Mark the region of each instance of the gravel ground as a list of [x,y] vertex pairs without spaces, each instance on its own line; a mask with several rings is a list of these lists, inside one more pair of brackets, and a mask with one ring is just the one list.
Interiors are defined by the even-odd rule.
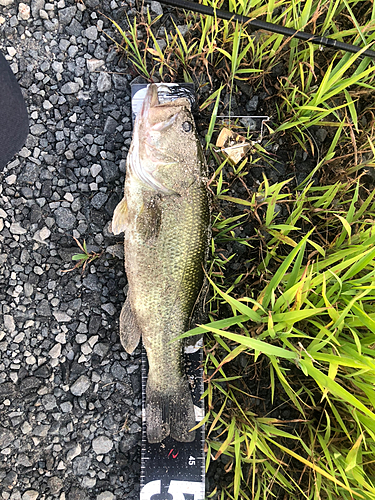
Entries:
[[[20,83],[29,110],[30,132],[26,145],[0,175],[0,310],[3,321],[0,327],[0,495],[3,500],[107,500],[139,498],[141,407],[141,376],[139,347],[131,357],[123,351],[118,339],[118,318],[124,299],[125,276],[123,268],[121,238],[114,238],[108,230],[114,207],[122,197],[126,154],[131,140],[130,83],[137,75],[122,61],[102,29],[111,34],[111,24],[101,13],[120,22],[134,12],[132,4],[113,0],[57,1],[33,0],[23,3],[16,0],[0,0],[0,45]],[[263,170],[275,181],[300,175],[286,157],[273,168],[254,168],[249,178],[256,186],[261,181]],[[87,242],[89,251],[104,252],[101,257],[88,265],[84,274],[76,270],[67,272],[72,266],[71,255],[80,252],[73,238]],[[262,96],[252,96],[247,112],[262,112]],[[218,470],[214,466],[212,488],[218,479]],[[159,14],[161,6],[153,1],[152,9]],[[237,260],[244,259],[241,244]],[[240,184],[236,191],[239,196],[244,187]],[[242,96],[246,102],[251,98],[245,92]]]
[[[30,132],[26,145],[0,176],[0,310],[3,321],[0,325],[0,498],[6,500],[89,499],[104,500],[139,498],[141,408],[140,387],[140,351],[129,357],[123,350],[118,340],[118,317],[124,298],[123,289],[126,283],[121,256],[122,246],[107,231],[114,207],[122,196],[126,153],[131,140],[130,91],[129,81],[134,78],[129,69],[117,66],[119,59],[110,41],[100,30],[110,24],[98,11],[116,18],[130,11],[129,5],[112,1],[85,0],[85,4],[64,0],[47,3],[43,0],[32,0],[31,4],[10,0],[0,0],[0,46],[19,82],[29,110]],[[72,267],[71,255],[78,252],[73,236],[82,242],[86,239],[89,250],[106,251],[101,258],[88,266],[84,275],[79,271],[61,272]]]

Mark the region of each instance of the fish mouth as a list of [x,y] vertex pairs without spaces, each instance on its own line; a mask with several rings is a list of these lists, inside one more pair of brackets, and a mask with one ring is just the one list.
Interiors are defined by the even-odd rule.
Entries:
[[140,111],[138,116],[140,120],[144,121],[148,120],[150,109],[160,104],[159,102],[157,85],[151,83],[147,88],[146,94]]
[[[155,84],[150,84],[147,89],[146,95],[140,112],[141,116],[141,120],[145,123],[147,122],[150,128],[155,131],[163,132],[169,129],[174,123],[177,117],[182,110],[183,109],[190,108],[190,101],[186,98],[178,98],[173,100],[160,103],[158,95],[158,86]],[[166,110],[170,112],[166,117]]]

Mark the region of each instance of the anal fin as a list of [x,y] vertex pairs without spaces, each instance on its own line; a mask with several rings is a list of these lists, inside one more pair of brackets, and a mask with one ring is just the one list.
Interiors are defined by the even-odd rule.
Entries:
[[138,344],[140,340],[141,336],[141,330],[131,310],[129,294],[122,308],[119,321],[120,325],[120,339],[121,343],[126,351],[130,354],[134,351]]

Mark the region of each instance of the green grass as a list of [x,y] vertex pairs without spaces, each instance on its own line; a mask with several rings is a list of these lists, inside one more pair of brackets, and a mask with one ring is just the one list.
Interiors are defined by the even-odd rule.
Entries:
[[[207,422],[212,422],[208,435],[210,450],[208,462],[223,453],[230,457],[234,475],[225,495],[232,494],[234,498],[251,498],[285,489],[291,498],[374,498],[375,421],[373,387],[375,379],[375,362],[373,354],[375,343],[375,255],[373,223],[368,217],[375,213],[372,193],[357,210],[360,189],[358,183],[351,187],[349,201],[347,185],[337,184],[333,191],[329,185],[323,189],[309,186],[294,199],[290,196],[291,213],[287,222],[275,231],[272,219],[265,222],[263,229],[272,235],[265,251],[268,260],[258,265],[257,273],[266,274],[263,287],[240,286],[243,275],[235,280],[242,293],[227,293],[225,281],[219,285],[210,280],[213,289],[214,317],[225,304],[232,312],[224,318],[196,328],[185,335],[210,333],[210,342],[221,346],[214,350],[209,346],[206,362],[208,385],[205,395],[208,400]],[[284,399],[293,410],[298,425],[293,433],[282,430],[290,424],[274,418],[268,418],[246,409],[250,395],[244,395],[238,383],[238,366],[231,366],[239,355],[248,355],[255,366],[261,359],[262,369],[260,376],[270,381],[271,400],[281,386]],[[338,235],[326,245],[321,245],[321,232],[329,221],[330,233]],[[296,224],[312,226],[303,237]],[[214,254],[212,265],[222,269],[221,258]],[[279,467],[288,459],[293,459],[293,467]],[[301,470],[305,470],[303,481],[298,481]],[[340,204],[338,209],[331,207],[334,200]],[[247,478],[241,473],[245,469],[250,470]],[[209,439],[212,432],[221,438]],[[319,477],[319,488],[313,487]],[[275,185],[274,193],[282,186]]]
[[81,251],[81,253],[77,253],[72,256],[72,260],[76,263],[72,269],[65,270],[61,272],[70,272],[76,270],[82,266],[82,273],[86,272],[86,267],[95,260],[101,257],[103,251],[99,253],[94,251],[88,251],[85,239],[82,244],[81,244],[77,238],[73,237],[77,245]]
[[[211,321],[185,334],[190,335],[205,333],[206,467],[225,458],[225,481],[207,494],[207,498],[234,499],[375,499],[375,229],[375,194],[366,189],[363,173],[375,167],[374,116],[375,65],[369,58],[341,53],[264,32],[250,33],[244,26],[190,13],[182,13],[179,22],[190,28],[184,37],[176,26],[160,33],[160,19],[147,14],[115,25],[122,38],[115,41],[139,72],[150,80],[194,81],[199,91],[201,118],[206,120],[207,155],[213,170],[210,186],[214,194],[213,236],[209,266],[211,297],[207,304]],[[256,190],[239,197],[231,192],[233,182],[246,183],[252,164],[270,162],[264,141],[254,147],[249,157],[235,167],[223,159],[212,144],[221,126],[216,116],[223,110],[224,94],[235,95],[243,84],[250,85],[254,93],[272,85],[276,93],[265,102],[272,120],[268,128],[269,145],[281,139],[292,148],[301,148],[315,157],[317,166],[297,188],[292,180],[273,185],[266,177]],[[330,2],[291,0],[229,0],[229,10],[365,47],[371,46],[375,39],[375,9],[371,1],[337,0]],[[315,125],[327,129],[330,144],[319,149],[308,130]],[[246,223],[254,229],[250,235],[238,236]],[[210,0],[206,3],[220,8],[223,2]],[[275,76],[275,67],[282,63],[282,72]]]

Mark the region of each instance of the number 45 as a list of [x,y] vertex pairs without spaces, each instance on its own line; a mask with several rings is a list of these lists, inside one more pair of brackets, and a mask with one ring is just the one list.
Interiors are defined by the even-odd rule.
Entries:
[[[173,500],[185,500],[184,493],[189,494],[194,496],[194,500],[203,500],[204,498],[203,484],[199,482],[181,481],[175,480],[171,480],[170,484],[168,488],[168,493],[172,495]],[[148,483],[142,488],[140,496],[140,500],[150,500],[152,496],[157,494],[161,494],[161,480],[155,480]]]

